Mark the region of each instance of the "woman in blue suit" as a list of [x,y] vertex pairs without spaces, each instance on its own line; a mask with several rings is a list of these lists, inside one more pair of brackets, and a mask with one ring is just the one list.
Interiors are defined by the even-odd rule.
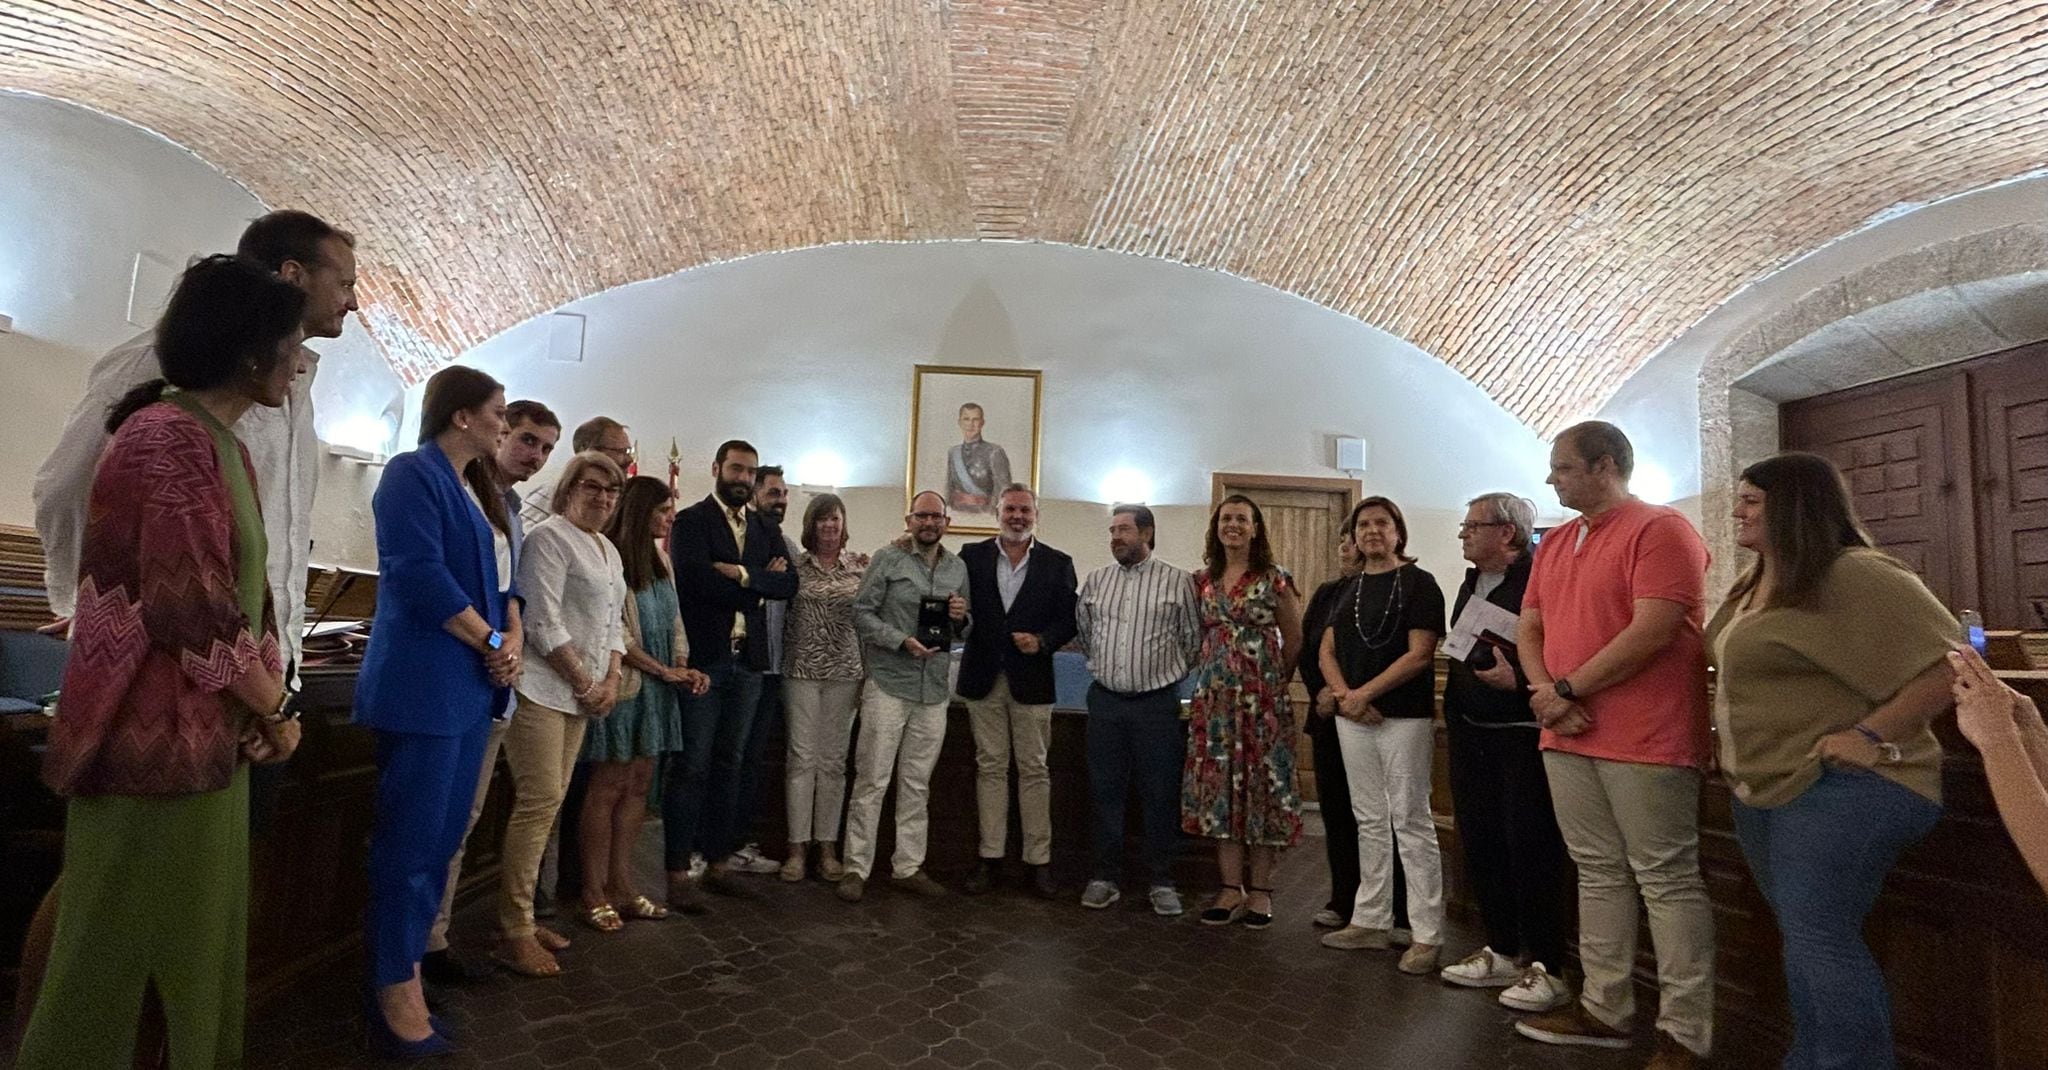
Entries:
[[431,377],[425,390],[419,448],[390,460],[373,500],[380,575],[376,614],[356,693],[354,721],[376,732],[379,779],[369,863],[370,891],[367,938],[373,999],[366,1000],[370,1045],[385,1056],[419,1058],[453,1050],[426,1007],[417,969],[443,893],[448,863],[461,845],[492,717],[501,710],[519,673],[522,638],[504,499],[494,482],[492,458],[506,428],[501,384],[474,368],[451,366]]

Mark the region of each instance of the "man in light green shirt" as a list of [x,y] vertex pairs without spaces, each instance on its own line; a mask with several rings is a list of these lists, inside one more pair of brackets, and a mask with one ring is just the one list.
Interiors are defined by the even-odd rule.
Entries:
[[951,655],[943,643],[931,648],[918,639],[920,609],[926,599],[945,599],[954,636],[964,635],[969,625],[967,567],[941,544],[950,520],[944,497],[932,491],[916,495],[906,520],[910,541],[884,547],[871,559],[854,602],[853,615],[868,667],[856,753],[856,779],[848,815],[845,857],[847,876],[837,887],[841,899],[859,902],[874,861],[876,825],[893,770],[898,769],[896,849],[892,861],[892,884],[920,895],[939,896],[946,890],[923,871],[929,781],[945,735]]

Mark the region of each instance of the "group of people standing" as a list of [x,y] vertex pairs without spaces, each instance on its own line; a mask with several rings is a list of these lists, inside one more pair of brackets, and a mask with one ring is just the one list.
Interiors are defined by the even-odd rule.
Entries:
[[[1859,932],[1886,870],[1938,815],[1940,750],[1927,723],[1954,701],[2008,812],[2048,815],[2048,736],[2035,709],[1952,643],[1955,622],[1909,571],[1872,548],[1833,466],[1809,454],[1775,456],[1744,471],[1734,514],[1752,563],[1708,622],[1704,545],[1684,515],[1630,496],[1631,445],[1611,424],[1580,423],[1553,443],[1549,481],[1575,517],[1536,540],[1533,505],[1508,493],[1474,497],[1458,532],[1468,568],[1453,601],[1411,555],[1399,505],[1371,496],[1352,509],[1337,550],[1344,573],[1303,601],[1252,499],[1232,495],[1213,510],[1197,572],[1158,559],[1155,516],[1142,504],[1111,508],[1108,564],[1077,580],[1072,558],[1036,539],[1037,495],[1015,483],[998,492],[999,535],[951,552],[947,495],[917,494],[900,537],[867,556],[852,551],[844,502],[828,493],[809,499],[795,553],[782,534],[788,487],[744,440],[718,447],[710,496],[679,510],[665,482],[632,474],[627,429],[601,416],[579,426],[560,479],[521,498],[562,437],[559,418],[477,370],[455,365],[428,381],[417,448],[390,460],[374,498],[380,598],[356,693],[356,721],[375,732],[378,769],[364,1013],[374,1049],[408,1059],[452,1050],[423,983],[464,973],[447,950],[448,915],[464,849],[502,752],[517,799],[504,836],[496,961],[523,976],[558,975],[568,937],[536,921],[535,887],[559,823],[557,900],[598,933],[755,893],[734,876],[774,710],[786,714],[787,881],[818,875],[858,902],[876,871],[882,799],[896,789],[891,887],[925,896],[948,894],[924,868],[930,781],[954,695],[966,701],[976,745],[980,861],[964,890],[991,890],[1005,858],[1012,765],[1030,891],[1052,897],[1049,742],[1056,651],[1072,642],[1086,657],[1092,861],[1081,905],[1102,910],[1121,899],[1127,791],[1139,795],[1148,905],[1162,917],[1183,913],[1171,866],[1182,832],[1214,842],[1221,889],[1198,916],[1207,925],[1271,926],[1276,859],[1303,831],[1287,685],[1301,672],[1330,849],[1331,897],[1315,917],[1332,949],[1403,949],[1398,970],[1501,991],[1523,1035],[1553,1044],[1628,1046],[1638,912],[1647,907],[1661,993],[1653,1070],[1701,1065],[1712,1041],[1713,926],[1697,858],[1701,777],[1714,766],[1733,788],[1741,847],[1781,927],[1796,1035],[1788,1067],[1893,1066],[1884,981]],[[19,1056],[23,1068],[125,1066],[140,1033],[182,1066],[232,1061],[241,1050],[250,770],[287,760],[299,741],[290,677],[302,610],[312,356],[303,338],[336,335],[353,304],[353,238],[304,213],[279,212],[253,223],[239,250],[188,269],[154,332],[109,355],[37,485],[38,521],[73,644],[44,774],[72,802],[48,964]],[[1505,620],[1449,659],[1444,702],[1455,813],[1487,944],[1446,966],[1442,863],[1429,808],[1437,647],[1471,613]],[[632,853],[650,806],[661,813],[666,885],[658,899],[637,887]],[[1566,986],[1570,859],[1577,871],[1579,992]],[[2014,821],[2015,836],[2048,885],[2040,826]]]

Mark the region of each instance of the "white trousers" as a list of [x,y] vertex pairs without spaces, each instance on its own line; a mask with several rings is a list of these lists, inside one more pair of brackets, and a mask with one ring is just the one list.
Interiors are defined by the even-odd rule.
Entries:
[[1405,872],[1408,909],[1415,943],[1441,945],[1445,913],[1441,855],[1430,808],[1434,729],[1431,718],[1391,718],[1370,726],[1339,717],[1335,722],[1359,841],[1360,879],[1351,922],[1362,927],[1386,929],[1392,926],[1390,829]]
[[945,736],[947,701],[920,705],[889,695],[870,680],[864,685],[855,758],[855,782],[848,814],[844,861],[848,874],[867,878],[872,870],[880,811],[893,774],[896,782],[896,838],[892,864],[895,877],[908,877],[923,866],[927,840],[929,782]]
[[846,757],[861,685],[859,680],[820,680],[785,678],[783,685],[787,727],[786,796],[788,839],[794,843],[836,843],[846,800]]

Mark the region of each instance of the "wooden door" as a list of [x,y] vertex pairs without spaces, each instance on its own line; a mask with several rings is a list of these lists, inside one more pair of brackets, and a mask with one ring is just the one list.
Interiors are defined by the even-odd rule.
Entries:
[[1913,568],[1943,602],[1955,610],[1975,606],[1980,600],[1975,547],[1968,395],[1965,377],[1947,369],[1784,405],[1781,414],[1783,446],[1821,454],[1833,460],[1847,479],[1856,511],[1881,546]]
[[[1338,536],[1361,492],[1357,480],[1215,473],[1212,477],[1212,505],[1233,494],[1244,494],[1259,505],[1275,561],[1293,575],[1303,605],[1319,585],[1337,576],[1339,566],[1335,550]],[[1311,745],[1305,735],[1297,731],[1295,742],[1299,786],[1305,800],[1317,799],[1312,762],[1307,761]],[[1290,681],[1289,694],[1297,727],[1306,723],[1308,698],[1298,679]]]
[[1981,534],[1982,614],[1991,628],[2048,628],[2048,345],[2031,346],[1970,369],[1972,403],[1978,430],[1978,515]]

